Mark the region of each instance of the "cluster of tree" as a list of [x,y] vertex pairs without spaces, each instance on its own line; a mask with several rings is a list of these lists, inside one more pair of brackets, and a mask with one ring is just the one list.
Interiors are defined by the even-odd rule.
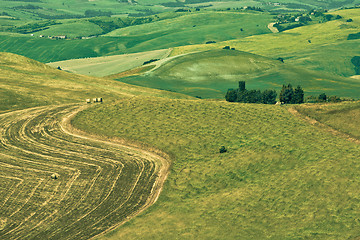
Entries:
[[248,6],[243,9],[256,11],[263,12],[265,11],[259,7],[256,7]]
[[11,15],[6,12],[2,12],[1,11],[0,16],[9,16]]
[[40,0],[6,0],[8,1],[21,2],[43,2]]
[[131,17],[142,17],[154,15],[159,13],[161,12],[156,12],[151,9],[140,9],[136,10],[141,12],[136,13],[129,13],[128,16]]
[[39,13],[37,12],[38,17],[45,19],[53,20],[62,19],[78,19],[86,17],[82,15],[72,14],[64,14],[54,15],[50,15],[42,13]]
[[306,98],[306,102],[311,103],[317,103],[332,102],[337,103],[335,102],[340,102],[343,100],[336,96],[328,96],[324,93],[323,93],[318,96],[309,96]]
[[351,60],[352,63],[355,67],[355,73],[356,75],[360,75],[360,56],[354,56]]
[[283,85],[279,97],[280,102],[282,102],[286,104],[299,104],[304,103],[304,93],[303,89],[299,86],[298,87],[294,89],[291,84],[287,84],[289,85]]
[[191,10],[189,9],[178,9],[174,12],[191,12]]
[[21,9],[32,10],[39,9],[43,9],[42,7],[33,5],[31,4],[27,4],[29,5],[23,5],[12,7],[15,9]]
[[155,18],[150,17],[140,18],[126,17],[128,18],[116,18],[101,17],[97,18],[94,18],[87,20],[97,25],[103,30],[102,34],[104,34],[112,31],[116,29],[122,28],[130,26],[143,24],[152,22]]
[[245,85],[245,81],[239,81],[239,88],[237,89],[229,89],[225,97],[226,101],[232,102],[251,103],[276,104],[276,100],[277,94],[275,90],[266,90],[262,91],[258,90],[246,90]]
[[161,60],[159,59],[152,59],[147,61],[146,61],[142,64],[144,65],[154,62]]
[[297,28],[302,26],[306,26],[305,25],[304,23],[297,23],[285,26],[281,25],[278,23],[274,24],[273,26],[277,28],[279,32],[281,32],[292,29]]
[[223,48],[223,49],[228,50],[236,50],[234,47],[226,46],[224,47]]
[[360,32],[352,34],[350,34],[348,35],[347,40],[353,40],[360,39]]
[[107,11],[95,10],[87,10],[84,12],[84,16],[88,18],[89,17],[93,17],[104,16],[111,17],[112,13],[111,11]]
[[48,29],[50,25],[62,24],[54,21],[43,21],[41,22],[32,23],[24,25],[18,27],[14,26],[14,28],[8,30],[15,32],[25,34],[36,32]]

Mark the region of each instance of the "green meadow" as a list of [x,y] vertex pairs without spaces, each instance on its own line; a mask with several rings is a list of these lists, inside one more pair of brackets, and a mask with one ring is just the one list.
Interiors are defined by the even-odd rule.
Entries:
[[[360,153],[360,146],[334,136],[295,117],[287,111],[286,107],[265,105],[229,103],[222,101],[190,100],[176,100],[138,97],[94,107],[78,114],[72,123],[79,128],[96,134],[129,139],[134,142],[142,142],[173,155],[171,172],[158,202],[148,211],[99,239],[257,239],[347,239],[359,235],[359,224],[356,219],[359,214],[358,188],[359,182],[358,173],[360,165],[357,157]],[[228,151],[220,155],[219,150],[224,145]]]
[[[218,12],[212,12],[206,13],[192,14],[192,13],[177,15],[177,17],[154,22],[149,24],[142,24],[119,29],[109,33],[107,35],[89,39],[77,39],[59,40],[39,38],[38,36],[43,34],[62,35],[77,36],[91,32],[96,33],[94,28],[89,28],[92,23],[86,21],[53,25],[48,29],[37,33],[32,37],[28,35],[22,36],[13,36],[5,34],[0,35],[0,51],[10,52],[26,56],[42,62],[51,62],[71,59],[141,52],[193,44],[205,43],[209,41],[221,41],[238,38],[246,37],[252,35],[268,33],[270,32],[266,25],[271,21],[272,16],[268,14],[216,13]],[[81,29],[77,33],[76,29]]]
[[[246,37],[241,39],[212,44],[191,45],[175,48],[172,54],[173,56],[184,53],[214,49],[228,45],[232,46],[239,50],[273,58],[283,57],[286,62],[309,69],[318,70],[343,76],[351,76],[355,74],[353,66],[350,61],[353,56],[360,55],[359,44],[359,39],[355,40],[347,40],[348,35],[360,32],[360,8],[331,12],[331,14],[344,16],[342,19],[297,28],[274,34],[266,34]],[[351,18],[353,22],[347,22]]]
[[237,88],[239,80],[246,81],[247,89],[274,89],[279,92],[283,84],[291,84],[295,86],[299,85],[303,87],[306,95],[318,95],[325,91],[329,95],[358,98],[360,89],[360,82],[356,79],[346,78],[334,75],[309,70],[297,67],[291,64],[281,62],[281,61],[235,50],[230,50],[218,49],[184,55],[170,60],[157,69],[149,73],[141,75],[117,79],[120,81],[141,86],[169,90],[181,93],[204,98],[224,98],[227,90],[231,88]]

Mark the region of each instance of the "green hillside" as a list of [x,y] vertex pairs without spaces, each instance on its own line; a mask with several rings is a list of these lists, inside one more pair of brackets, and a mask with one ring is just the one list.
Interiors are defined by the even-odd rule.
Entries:
[[260,0],[249,0],[245,1],[229,0],[186,0],[182,1],[168,0],[158,0],[154,1],[146,0],[123,0],[115,1],[111,0],[91,1],[80,1],[66,0],[62,1],[50,0],[33,0],[29,1],[5,0],[0,0],[0,12],[5,12],[12,16],[22,20],[56,19],[73,18],[80,18],[91,15],[111,15],[116,16],[120,15],[143,16],[164,12],[173,11],[177,9],[193,9],[197,8],[206,9],[214,9],[221,10],[246,7],[251,6],[271,11],[280,11],[284,12],[293,11],[304,11],[316,8],[329,9],[336,9],[342,7],[352,7],[360,3],[360,0],[337,0],[317,1],[307,0],[303,1],[295,0],[281,0],[274,2],[264,2]]
[[21,56],[7,53],[0,53],[0,82],[1,86],[0,93],[0,112],[44,105],[65,103],[84,102],[86,98],[102,97],[108,101],[112,101],[116,99],[138,95],[148,95],[168,97],[187,97],[178,94],[137,87],[111,80],[104,79],[72,74],[52,68],[41,63]]
[[[77,58],[94,57],[119,54],[141,52],[193,44],[205,43],[209,41],[221,41],[246,37],[252,35],[268,33],[270,32],[266,25],[271,21],[272,17],[270,14],[252,13],[253,14],[211,12],[207,13],[193,13],[175,15],[170,18],[148,24],[143,24],[131,26],[113,31],[107,35],[89,39],[76,39],[60,40],[40,38],[37,36],[45,34],[57,35],[82,36],[88,36],[91,31],[94,34],[99,31],[97,24],[94,29],[89,21],[66,22],[61,24],[50,25],[49,29],[33,33],[35,36],[25,35],[16,35],[0,34],[0,51],[9,52],[23,55],[42,62],[51,62]],[[108,25],[112,23],[109,19],[101,20],[101,24]],[[171,16],[164,15],[164,19]]]
[[[140,97],[95,107],[79,114],[73,122],[79,128],[99,134],[130,139],[154,146],[173,155],[172,169],[158,202],[148,211],[99,239],[274,239],[350,239],[359,236],[359,223],[355,220],[359,214],[359,180],[358,176],[360,147],[343,139],[336,137],[293,116],[283,107],[266,105],[229,103],[221,101],[203,101],[164,100]],[[228,152],[220,154],[218,149],[222,146],[227,146]],[[105,120],[110,124],[101,124]]]
[[203,52],[189,54],[175,58],[167,62],[154,71],[142,76],[137,76],[118,79],[121,81],[142,86],[170,90],[194,96],[199,96],[205,98],[223,98],[228,88],[238,88],[238,81],[246,81],[247,89],[273,89],[280,90],[283,84],[291,83],[294,86],[300,85],[304,88],[306,95],[317,95],[325,91],[329,95],[335,95],[345,97],[357,97],[360,90],[360,82],[355,79],[345,78],[304,69],[276,60],[256,55],[235,50],[226,50],[220,49]]
[[63,61],[48,63],[47,65],[51,66],[55,68],[59,67],[64,70],[74,73],[87,75],[94,76],[102,77],[126,71],[143,65],[147,61],[154,59],[162,59],[167,57],[170,53],[172,49],[163,49],[159,50],[129,54],[107,56],[103,57],[75,59]]
[[[343,76],[351,76],[355,74],[353,66],[350,61],[352,57],[360,55],[359,44],[360,39],[347,40],[349,35],[360,32],[360,8],[356,9],[343,10],[330,13],[334,15],[339,15],[343,17],[342,19],[297,28],[280,33],[252,36],[240,39],[207,45],[205,44],[180,47],[173,50],[172,55],[181,54],[196,51],[202,51],[212,49],[216,49],[228,45],[240,50],[257,54],[273,58],[283,57],[285,62],[304,67],[308,69],[318,70]],[[352,22],[348,22],[347,19],[352,19]]]

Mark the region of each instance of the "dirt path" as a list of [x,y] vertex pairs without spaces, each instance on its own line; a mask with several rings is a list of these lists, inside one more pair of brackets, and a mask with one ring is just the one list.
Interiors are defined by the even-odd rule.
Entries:
[[280,31],[275,27],[273,26],[277,23],[269,23],[267,27],[268,27],[268,29],[274,33],[278,33]]
[[[88,107],[87,105],[68,105],[50,106],[34,108],[0,114],[0,214],[1,229],[0,239],[88,239],[102,234],[128,221],[153,204],[158,198],[169,170],[168,156],[154,149],[145,149],[120,139],[112,139],[88,134],[73,128],[70,124],[71,119],[76,113]],[[50,176],[56,176],[55,180]]]
[[307,122],[312,125],[317,126],[323,130],[328,132],[336,136],[343,138],[347,140],[355,143],[360,144],[360,140],[355,138],[343,132],[341,132],[329,126],[318,121],[317,120],[304,115],[297,111],[295,108],[291,107],[287,109],[289,110],[288,111],[295,116]]

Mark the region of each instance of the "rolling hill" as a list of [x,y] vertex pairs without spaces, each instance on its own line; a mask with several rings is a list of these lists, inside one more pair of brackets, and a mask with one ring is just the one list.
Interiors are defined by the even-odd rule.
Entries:
[[142,86],[169,90],[193,96],[197,96],[205,98],[223,98],[227,90],[231,88],[237,88],[238,80],[247,81],[247,89],[273,89],[280,90],[283,84],[291,83],[294,86],[300,85],[304,88],[306,95],[317,95],[325,91],[329,95],[335,95],[343,97],[357,97],[360,90],[360,82],[355,79],[341,77],[296,67],[290,64],[257,55],[234,50],[229,50],[219,49],[202,52],[193,53],[171,59],[155,70],[141,76],[136,76],[118,79],[121,81]]
[[[242,104],[205,100],[163,100],[139,97],[96,107],[80,113],[72,123],[83,130],[114,137],[126,138],[148,144],[169,153],[173,156],[171,172],[158,202],[148,211],[121,227],[97,239],[210,239],[301,239],[305,238],[318,239],[347,239],[359,236],[357,217],[359,213],[358,188],[360,183],[358,179],[360,146],[325,131],[295,117],[287,111],[286,107],[255,104]],[[219,150],[220,146],[226,146],[227,152],[220,155]],[[99,124],[106,118],[109,124]]]
[[[130,26],[113,31],[103,36],[96,37],[89,39],[76,39],[58,40],[38,37],[40,34],[48,32],[59,34],[61,29],[64,29],[62,35],[70,34],[77,35],[86,31],[90,22],[83,21],[71,23],[50,26],[49,29],[35,33],[33,37],[29,34],[15,35],[6,33],[0,34],[0,51],[16,53],[43,62],[52,62],[72,59],[142,52],[192,44],[205,43],[209,41],[222,41],[232,39],[236,39],[256,34],[262,34],[271,32],[266,26],[272,19],[271,15],[267,13],[249,13],[227,12],[226,13],[210,11],[206,13],[194,13],[172,14],[171,18],[144,24]],[[77,34],[72,25],[76,26],[76,29],[82,28]],[[111,20],[110,22],[106,21],[100,24],[112,24]],[[169,18],[166,14],[164,18]]]
[[[1,83],[0,108],[0,112],[44,105],[80,102],[84,102],[86,98],[102,97],[110,101],[117,99],[141,94],[159,96],[176,96],[177,94],[133,86],[108,79],[90,77],[82,75],[76,75],[61,71],[25,57],[8,53],[0,53],[0,79]],[[182,98],[186,96],[177,95]]]
[[[297,28],[274,34],[268,34],[248,37],[240,39],[211,44],[192,45],[175,48],[172,54],[173,56],[196,51],[205,51],[211,49],[217,49],[227,45],[234,47],[239,50],[273,58],[283,57],[287,63],[289,63],[309,69],[322,71],[348,77],[355,74],[353,65],[351,63],[351,58],[360,54],[360,50],[355,46],[359,46],[359,39],[347,40],[349,35],[360,32],[360,8],[330,12],[334,15],[339,15],[343,17],[342,19]],[[347,19],[353,19],[349,23]]]

